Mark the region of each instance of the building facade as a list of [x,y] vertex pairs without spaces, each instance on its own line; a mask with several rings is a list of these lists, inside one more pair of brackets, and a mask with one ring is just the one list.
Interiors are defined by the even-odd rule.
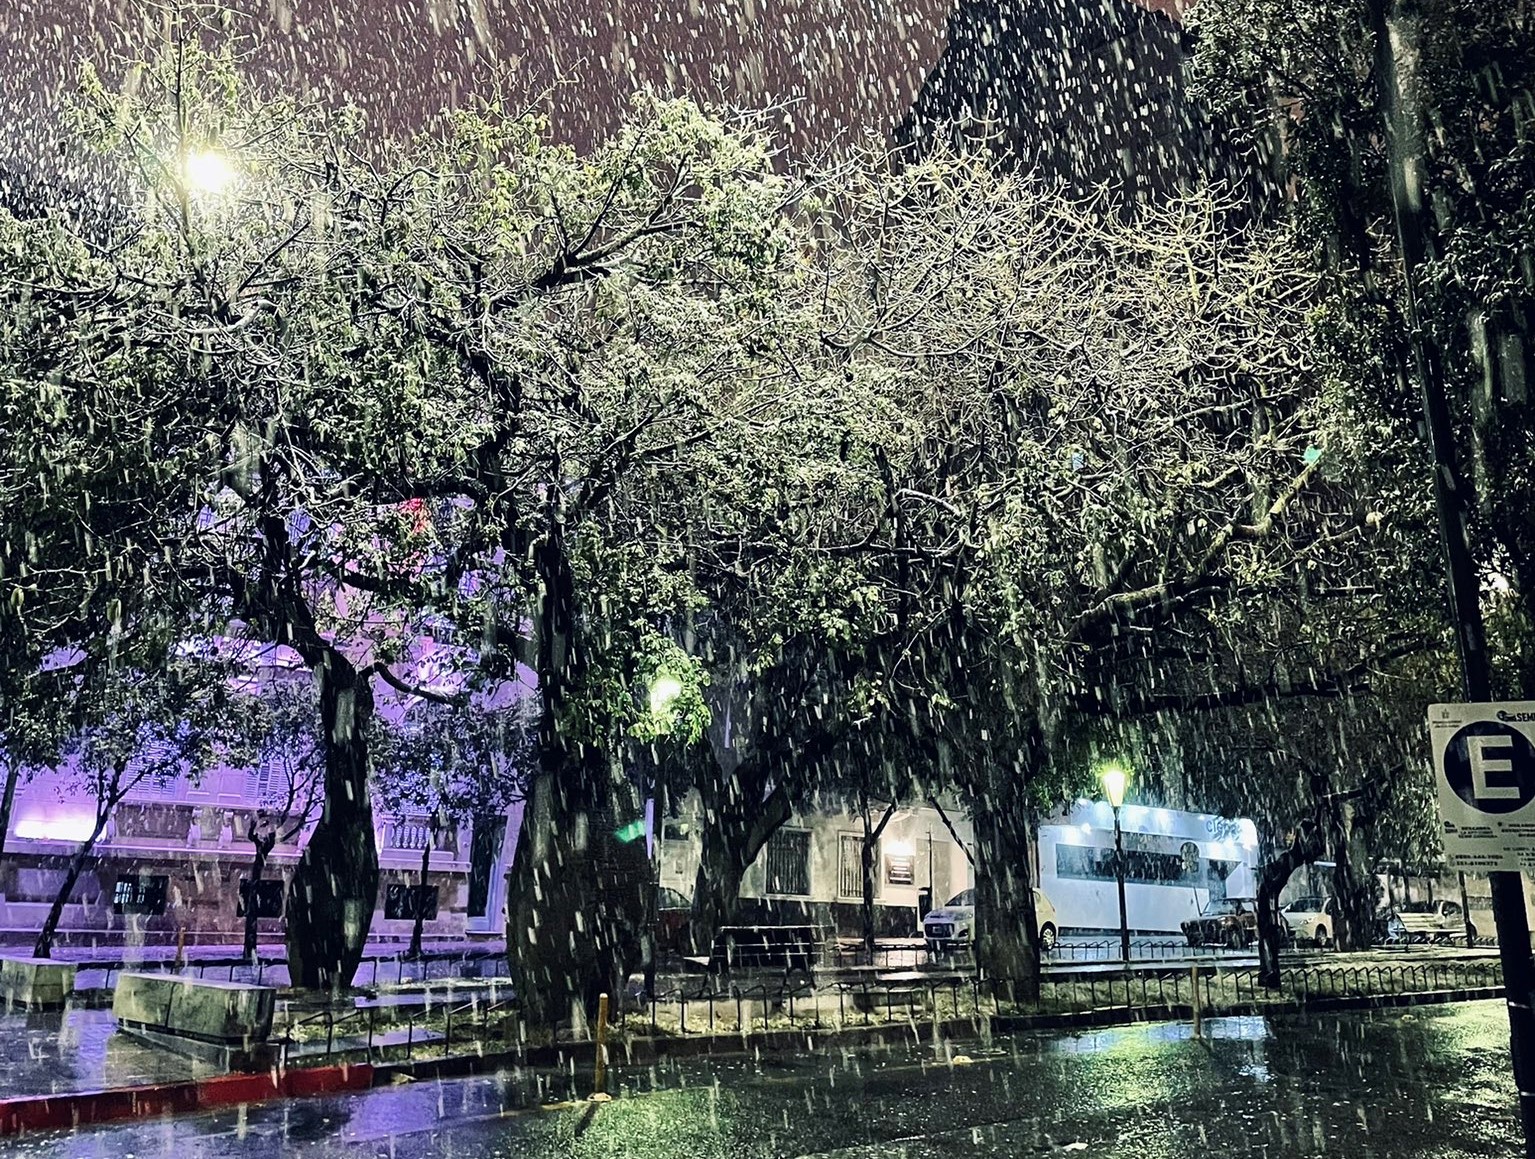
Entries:
[[[864,817],[853,810],[832,808],[796,813],[769,840],[743,879],[736,920],[743,924],[813,924],[827,932],[851,937],[862,930]],[[897,805],[874,846],[876,929],[881,936],[919,936],[921,913],[974,884],[973,837],[969,820],[957,806],[939,804],[939,808],[927,803]],[[692,899],[700,860],[701,808],[694,794],[685,800],[676,817],[665,820],[660,830],[659,885],[682,899]],[[871,828],[878,825],[888,803],[872,805]]]
[[[242,884],[250,876],[255,848],[247,835],[257,811],[274,807],[261,771],[221,768],[194,780],[183,777],[141,782],[116,809],[62,910],[60,945],[165,944],[183,937],[189,945],[241,944],[245,930]],[[379,941],[410,937],[423,855],[431,840],[425,937],[460,939],[477,935],[501,935],[505,861],[513,817],[510,813],[434,834],[428,817],[391,813],[377,802],[375,834],[380,856],[380,885],[371,936]],[[15,945],[35,937],[65,879],[68,865],[94,826],[95,801],[75,795],[68,774],[44,772],[18,788],[0,871],[0,939]],[[258,891],[259,932],[263,944],[282,942],[284,892],[314,817],[273,849],[262,875],[267,884]]]

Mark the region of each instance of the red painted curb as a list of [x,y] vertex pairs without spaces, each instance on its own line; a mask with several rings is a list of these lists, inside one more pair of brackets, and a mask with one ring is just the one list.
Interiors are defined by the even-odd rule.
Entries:
[[369,1089],[373,1083],[373,1067],[370,1063],[250,1074],[221,1075],[188,1082],[0,1099],[0,1137],[31,1131],[67,1129],[85,1125],[210,1110],[280,1098],[293,1098]]

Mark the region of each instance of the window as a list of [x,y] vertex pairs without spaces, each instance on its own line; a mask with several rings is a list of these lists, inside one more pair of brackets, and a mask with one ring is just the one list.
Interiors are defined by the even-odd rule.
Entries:
[[251,908],[253,891],[255,913],[258,918],[277,918],[282,916],[284,903],[284,883],[278,879],[266,879],[253,883],[247,879],[242,879],[239,886],[240,896],[237,905],[237,917],[245,917]]
[[140,797],[175,797],[182,779],[180,765],[173,744],[165,738],[151,737],[143,742],[138,753],[127,770],[130,777],[135,778],[131,790]]
[[839,837],[839,858],[838,893],[840,897],[851,898],[861,898],[863,893],[863,878],[861,858],[862,850],[862,836],[854,833],[841,833]]
[[914,885],[914,854],[907,851],[887,853],[884,858],[884,879],[887,884],[905,886]]
[[165,913],[168,890],[168,877],[160,875],[130,875],[119,877],[116,881],[113,894],[113,910],[119,914],[147,914],[156,915]]
[[434,920],[438,915],[439,886],[415,886],[400,884],[392,884],[387,887],[385,899],[385,919],[414,920],[419,914],[424,920]]
[[178,772],[167,769],[144,774],[133,787],[132,792],[139,797],[151,797],[172,798],[176,797],[181,778]]
[[269,754],[262,758],[258,766],[248,769],[246,773],[245,796],[246,802],[267,809],[277,809],[287,804],[288,791],[291,784],[302,783],[303,774],[296,765],[290,766],[285,755]]
[[[1185,852],[1168,853],[1128,848],[1124,852],[1125,882],[1133,884],[1193,886],[1199,881],[1190,871],[1189,860]],[[1056,849],[1056,872],[1058,877],[1110,881],[1116,879],[1114,849],[1105,847],[1058,845]],[[1212,888],[1218,880],[1223,889],[1225,877],[1235,868],[1235,863],[1210,861],[1203,864],[1208,880],[1202,883]]]
[[810,834],[808,830],[779,829],[769,840],[766,850],[766,893],[804,896],[809,896],[809,844]]
[[467,912],[469,917],[484,917],[490,906],[491,879],[497,854],[503,841],[507,822],[505,813],[491,813],[475,817],[471,834],[469,882]]

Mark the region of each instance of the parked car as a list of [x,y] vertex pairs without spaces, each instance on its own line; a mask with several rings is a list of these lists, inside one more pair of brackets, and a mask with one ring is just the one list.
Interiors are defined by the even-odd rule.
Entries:
[[[1399,940],[1414,942],[1444,942],[1464,937],[1467,931],[1462,908],[1458,902],[1444,899],[1433,901],[1407,902],[1397,909],[1394,922],[1388,920],[1388,934]],[[1477,935],[1473,924],[1470,931],[1473,940]]]
[[[943,906],[928,913],[923,919],[923,931],[929,953],[935,955],[972,947],[974,943],[976,892],[972,887],[956,895]],[[1047,897],[1036,888],[1033,893],[1038,925],[1038,942],[1041,952],[1048,953],[1054,950],[1058,942],[1058,927],[1055,909]]]
[[1205,907],[1200,917],[1183,921],[1181,928],[1190,946],[1222,946],[1239,949],[1249,946],[1256,940],[1257,920],[1255,905],[1251,899],[1231,898],[1212,899]]
[[1334,899],[1330,897],[1308,896],[1295,899],[1282,908],[1281,914],[1286,924],[1290,939],[1297,944],[1313,946],[1318,949],[1325,949],[1331,945],[1336,927]]

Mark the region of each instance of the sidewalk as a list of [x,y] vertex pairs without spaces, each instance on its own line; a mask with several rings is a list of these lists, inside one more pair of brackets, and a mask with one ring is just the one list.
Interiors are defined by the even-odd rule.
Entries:
[[116,1024],[109,1010],[75,1008],[61,1011],[0,1013],[0,1090],[7,1097],[55,1094],[186,1081],[219,1073],[221,1069],[153,1047],[116,1032]]

